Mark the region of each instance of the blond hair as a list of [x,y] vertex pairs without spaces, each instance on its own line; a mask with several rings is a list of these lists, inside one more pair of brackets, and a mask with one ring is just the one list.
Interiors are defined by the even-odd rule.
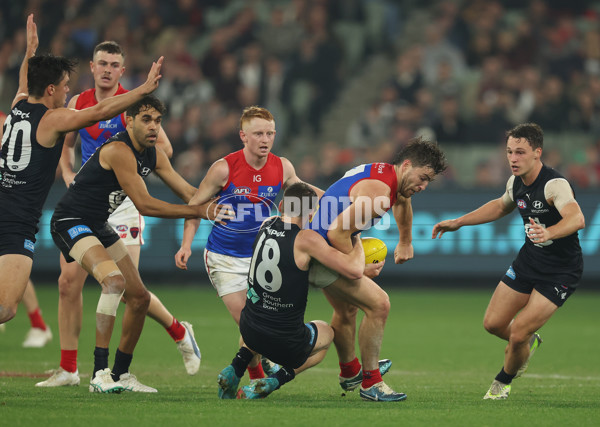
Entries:
[[274,118],[270,111],[265,108],[260,107],[256,106],[251,106],[245,108],[240,119],[240,130],[243,130],[243,124],[248,122],[255,118],[258,118],[274,122]]

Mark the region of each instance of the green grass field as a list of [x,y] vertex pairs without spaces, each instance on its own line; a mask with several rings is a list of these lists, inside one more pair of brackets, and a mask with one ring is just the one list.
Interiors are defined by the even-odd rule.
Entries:
[[[200,373],[192,377],[186,375],[179,353],[167,333],[149,318],[135,353],[131,371],[143,382],[159,389],[159,394],[124,393],[119,395],[90,394],[87,387],[93,365],[94,315],[99,288],[89,282],[84,292],[85,312],[79,351],[79,369],[83,383],[78,387],[43,389],[33,387],[46,370],[58,367],[60,353],[56,315],[57,291],[55,286],[37,286],[44,315],[56,336],[44,349],[22,349],[21,343],[30,323],[22,308],[0,336],[0,426],[62,425],[208,425],[212,426],[257,425],[338,425],[342,426],[371,425],[454,425],[458,426],[569,425],[600,425],[600,344],[598,329],[600,294],[579,290],[541,331],[544,342],[532,360],[528,373],[514,382],[510,398],[506,401],[483,401],[482,397],[502,365],[504,343],[483,331],[481,320],[492,290],[410,290],[406,288],[389,290],[392,306],[381,355],[395,362],[384,380],[392,387],[408,394],[408,400],[398,403],[362,402],[356,391],[343,398],[337,382],[337,358],[333,347],[320,365],[304,373],[265,400],[257,401],[220,401],[217,397],[216,375],[231,361],[237,349],[237,332],[231,319],[210,287],[151,287],[178,318],[192,322],[203,357]],[[331,310],[318,290],[310,293],[306,319],[330,319]],[[111,367],[120,328],[118,324],[110,351]]]

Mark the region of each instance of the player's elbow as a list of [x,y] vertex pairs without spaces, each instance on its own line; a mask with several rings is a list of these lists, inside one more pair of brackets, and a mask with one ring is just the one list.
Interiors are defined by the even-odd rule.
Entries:
[[357,263],[350,265],[345,275],[348,278],[352,280],[357,280],[362,278],[364,273],[364,266],[361,262],[361,264],[355,264]]
[[584,218],[583,214],[579,214],[577,220],[577,230],[581,230],[585,228],[585,216]]

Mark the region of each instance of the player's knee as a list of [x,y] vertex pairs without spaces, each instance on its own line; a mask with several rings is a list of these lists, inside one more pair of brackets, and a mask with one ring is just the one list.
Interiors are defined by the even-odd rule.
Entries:
[[531,334],[528,329],[519,327],[520,326],[513,324],[511,327],[511,331],[509,339],[509,345],[519,346],[528,343],[531,336]]
[[375,301],[372,307],[372,311],[374,315],[383,319],[387,319],[390,311],[391,306],[388,294],[382,290],[378,296]]
[[15,317],[17,309],[17,305],[0,304],[0,323],[4,323],[10,320]]
[[70,299],[78,297],[81,295],[82,288],[76,281],[73,275],[61,273],[58,280],[59,296],[62,299]]
[[489,333],[493,335],[500,336],[500,335],[505,328],[507,326],[499,324],[498,322],[491,318],[486,316],[483,321],[483,325],[485,330]]
[[124,296],[124,299],[128,308],[136,312],[141,312],[139,311],[147,312],[150,303],[151,297],[149,292],[144,288],[134,292],[128,290]]

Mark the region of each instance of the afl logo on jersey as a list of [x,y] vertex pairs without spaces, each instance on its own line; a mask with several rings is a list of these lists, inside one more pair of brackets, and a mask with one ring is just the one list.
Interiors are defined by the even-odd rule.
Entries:
[[233,194],[236,195],[246,195],[251,193],[251,189],[247,187],[238,187],[233,190]]
[[519,208],[520,209],[525,209],[527,206],[526,202],[522,199],[518,199],[517,201],[517,205]]

